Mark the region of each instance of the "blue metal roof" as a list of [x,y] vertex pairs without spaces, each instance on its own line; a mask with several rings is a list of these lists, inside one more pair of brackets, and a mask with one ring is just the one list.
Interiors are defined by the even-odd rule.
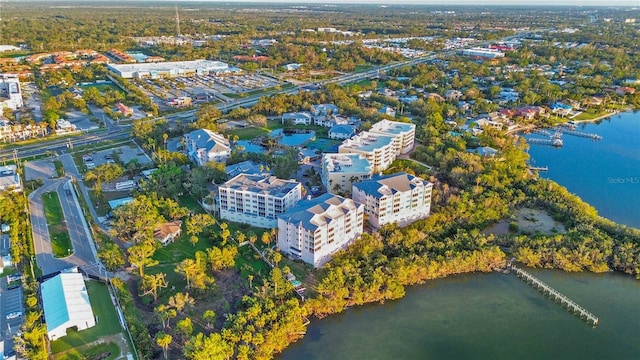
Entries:
[[41,284],[41,294],[43,302],[44,313],[46,321],[47,329],[49,331],[62,325],[70,319],[66,302],[62,281],[62,277],[59,275]]

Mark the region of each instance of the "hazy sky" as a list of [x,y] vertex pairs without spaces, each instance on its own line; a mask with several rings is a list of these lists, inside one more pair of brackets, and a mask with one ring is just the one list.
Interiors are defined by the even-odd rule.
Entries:
[[[320,0],[198,0],[201,1],[224,2],[228,3],[241,2],[254,2],[287,3],[327,4],[336,3],[367,4],[384,4],[388,5],[395,4],[456,5],[536,5],[575,6],[636,6],[640,7],[640,0],[528,0],[524,1],[520,0],[390,0],[386,1],[382,0],[330,0],[326,1]],[[160,0],[164,1],[183,2],[180,0]]]
[[[378,4],[382,5],[403,4],[444,5],[517,5],[521,6],[540,5],[565,6],[633,6],[640,7],[640,0],[120,0],[123,1],[157,1],[177,3],[184,2],[207,2],[234,3],[254,2],[265,3],[281,3],[304,4]],[[108,3],[111,1],[105,0],[66,0],[66,1],[99,3],[98,2]],[[0,2],[21,2],[26,0],[0,0]],[[32,0],[35,1],[43,1],[41,0]]]

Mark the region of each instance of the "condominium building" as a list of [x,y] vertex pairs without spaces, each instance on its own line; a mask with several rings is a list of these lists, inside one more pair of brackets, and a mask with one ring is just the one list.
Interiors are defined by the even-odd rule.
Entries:
[[22,94],[20,86],[19,79],[17,75],[9,74],[0,74],[0,110],[4,108],[9,108],[13,110],[23,107],[23,103]]
[[191,132],[184,135],[188,156],[196,163],[201,166],[205,163],[210,161],[223,162],[229,157],[231,148],[228,140],[222,135],[207,129],[200,129]]
[[372,170],[369,160],[360,154],[333,154],[323,154],[322,161],[322,171],[321,176],[323,184],[329,193],[334,194],[339,193],[352,192],[352,183],[371,178]]
[[318,268],[331,260],[333,253],[345,248],[362,234],[364,217],[364,205],[358,204],[351,199],[329,194],[324,194],[316,198],[301,201],[297,206],[278,216],[278,248],[284,253],[295,259],[300,259]]
[[274,228],[278,225],[277,216],[295,206],[301,198],[302,187],[299,182],[292,180],[285,180],[270,176],[240,174],[218,187],[218,203],[220,207],[220,217],[226,220],[241,223],[263,228]]
[[339,147],[339,153],[351,153],[360,154],[370,161],[373,172],[377,172],[387,169],[396,158],[398,154],[396,148],[400,145],[396,144],[399,140],[394,137],[377,133],[363,132],[351,138],[344,141]]
[[374,228],[378,228],[386,224],[397,222],[399,226],[405,226],[417,220],[428,217],[430,213],[432,187],[431,183],[420,178],[403,172],[384,176],[374,176],[372,179],[353,184],[352,199],[359,203],[364,204],[370,225]]
[[415,133],[416,125],[410,123],[398,122],[387,120],[383,120],[374,124],[369,131],[370,132],[376,134],[380,134],[394,137],[397,155],[409,153],[413,149],[415,140]]

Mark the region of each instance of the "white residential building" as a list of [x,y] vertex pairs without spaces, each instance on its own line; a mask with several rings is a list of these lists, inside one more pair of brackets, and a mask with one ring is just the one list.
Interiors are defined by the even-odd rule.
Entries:
[[209,161],[224,162],[229,157],[231,148],[228,140],[222,135],[207,129],[199,129],[191,132],[184,135],[187,151],[189,158],[201,166],[205,163]]
[[322,158],[322,171],[321,176],[323,184],[328,192],[335,194],[337,192],[351,192],[353,183],[358,181],[370,179],[372,174],[372,169],[369,160],[360,154],[331,154],[325,153]]
[[398,147],[396,138],[391,136],[373,133],[364,131],[345,141],[339,146],[339,153],[350,153],[361,154],[368,159],[374,172],[382,171],[388,168],[395,159],[398,154],[396,148]]
[[24,106],[23,101],[21,89],[19,79],[17,75],[9,74],[0,74],[0,110],[4,108],[9,108],[15,110]]
[[3,166],[0,166],[0,191],[6,191],[21,192],[22,190],[21,178],[17,173],[17,169],[16,165],[7,165]]
[[358,204],[351,199],[329,194],[324,194],[316,198],[301,201],[297,206],[278,216],[278,238],[277,245],[280,250],[294,259],[299,259],[318,268],[331,260],[333,253],[345,248],[362,234],[364,218],[364,205]]
[[428,217],[430,213],[432,186],[430,182],[406,173],[397,173],[392,175],[380,176],[374,176],[372,179],[353,184],[352,199],[357,202],[365,205],[365,212],[368,216],[370,225],[374,228],[378,228],[386,224],[397,222],[399,226],[405,226],[417,220]]
[[298,112],[294,113],[284,113],[281,118],[281,123],[284,124],[288,121],[291,121],[295,125],[311,125],[313,121],[311,114],[307,112]]
[[317,104],[319,105],[314,105],[312,108],[315,117],[319,116],[336,115],[339,113],[339,109],[336,105],[332,104]]
[[240,174],[218,187],[218,203],[220,207],[220,217],[227,220],[263,228],[276,228],[278,215],[295,206],[301,198],[302,186],[299,182],[292,180],[285,180],[270,176]]
[[395,143],[397,155],[409,153],[414,148],[415,138],[415,134],[416,124],[392,121],[384,119],[374,124],[369,131],[370,133],[392,136],[396,139]]

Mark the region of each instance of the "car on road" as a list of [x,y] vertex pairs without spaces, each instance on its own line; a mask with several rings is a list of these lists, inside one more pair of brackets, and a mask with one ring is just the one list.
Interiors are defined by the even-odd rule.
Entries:
[[20,317],[21,315],[22,317],[22,312],[20,311],[17,311],[9,313],[6,315],[6,319],[8,320]]

